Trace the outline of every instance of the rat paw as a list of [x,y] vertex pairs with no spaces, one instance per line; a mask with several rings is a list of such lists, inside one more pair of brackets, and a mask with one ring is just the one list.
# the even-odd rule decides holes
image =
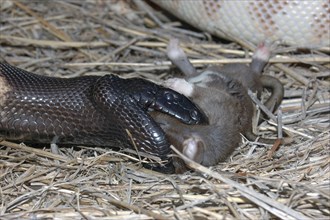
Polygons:
[[203,141],[200,137],[192,136],[184,141],[182,145],[183,145],[183,154],[192,160],[198,163],[202,163],[203,161],[205,146]]

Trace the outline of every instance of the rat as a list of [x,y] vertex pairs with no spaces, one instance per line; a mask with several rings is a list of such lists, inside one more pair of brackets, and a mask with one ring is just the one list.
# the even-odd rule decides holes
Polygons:
[[[242,64],[230,64],[223,67],[211,66],[199,74],[192,65],[184,52],[179,46],[178,40],[172,39],[169,43],[167,50],[167,55],[174,65],[178,67],[185,76],[184,78],[171,78],[163,82],[164,86],[174,90],[190,98],[204,112],[208,119],[208,124],[200,125],[187,125],[163,114],[155,112],[150,113],[153,118],[157,121],[165,132],[170,143],[186,156],[194,161],[206,166],[212,166],[226,159],[239,145],[241,141],[241,134],[245,135],[249,140],[253,140],[257,138],[252,131],[252,118],[254,114],[254,106],[248,94],[248,88],[260,96],[263,87],[272,89],[272,94],[265,104],[269,108],[275,111],[283,97],[283,86],[277,79],[270,76],[263,76],[261,74],[270,57],[270,53],[268,49],[264,44],[260,44],[253,56],[252,62],[249,66]],[[177,173],[181,173],[187,169],[182,160],[175,158],[174,163]],[[271,142],[268,140],[263,138],[263,142]]]

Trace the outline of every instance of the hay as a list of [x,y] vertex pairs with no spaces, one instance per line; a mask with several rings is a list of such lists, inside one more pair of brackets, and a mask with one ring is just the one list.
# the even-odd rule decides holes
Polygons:
[[[48,145],[42,149],[4,141],[0,141],[0,219],[36,218],[41,219],[254,219],[329,219],[330,214],[329,161],[329,116],[330,111],[329,76],[329,47],[318,50],[301,50],[278,46],[277,54],[266,69],[266,74],[278,77],[285,86],[285,97],[277,118],[261,124],[256,130],[263,137],[276,137],[279,130],[290,136],[293,143],[274,146],[245,141],[226,162],[208,169],[189,161],[192,171],[181,175],[165,175],[141,168],[139,160],[124,153],[98,147],[94,148],[80,147],[60,149],[60,154],[52,154]],[[181,27],[179,22],[170,20],[159,12],[138,2],[139,8],[124,1],[78,1],[74,0],[60,1],[21,1],[1,0],[0,49],[1,59],[32,72],[52,76],[71,77],[85,75],[101,75],[111,72],[125,77],[138,76],[160,81],[174,73],[164,53],[169,36],[180,38],[186,52],[197,67],[205,67],[206,64],[236,62],[249,63],[251,54],[236,43],[223,42],[187,27]]]

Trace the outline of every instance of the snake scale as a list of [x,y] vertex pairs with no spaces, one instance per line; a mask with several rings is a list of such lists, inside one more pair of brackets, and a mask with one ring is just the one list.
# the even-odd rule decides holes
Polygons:
[[140,78],[122,79],[115,75],[95,76],[86,76],[74,78],[60,78],[50,77],[34,74],[12,66],[7,63],[0,63],[0,137],[12,140],[39,143],[79,144],[96,146],[133,148],[133,141],[138,150],[157,156],[168,162],[164,166],[154,165],[155,169],[165,172],[172,172],[171,160],[167,157],[171,151],[164,132],[160,127],[147,113],[151,109],[168,114],[187,124],[195,124],[205,122],[207,119],[191,101],[182,95],[170,89],[155,84],[149,81]]
[[286,44],[305,47],[317,47],[330,45],[330,0],[267,0],[263,1],[227,0],[166,0],[162,1],[154,0],[153,2],[190,24],[202,30],[223,38],[226,38],[234,41],[239,40],[247,41],[256,45],[265,40],[276,41],[280,41]]

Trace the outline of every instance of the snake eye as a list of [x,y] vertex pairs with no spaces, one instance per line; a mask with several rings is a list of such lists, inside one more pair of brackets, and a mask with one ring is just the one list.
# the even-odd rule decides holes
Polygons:
[[163,95],[165,95],[165,97],[168,101],[172,101],[178,98],[176,95],[170,92],[167,92]]
[[194,121],[198,121],[199,117],[198,116],[198,112],[196,110],[192,110],[191,112],[190,110],[190,116]]

